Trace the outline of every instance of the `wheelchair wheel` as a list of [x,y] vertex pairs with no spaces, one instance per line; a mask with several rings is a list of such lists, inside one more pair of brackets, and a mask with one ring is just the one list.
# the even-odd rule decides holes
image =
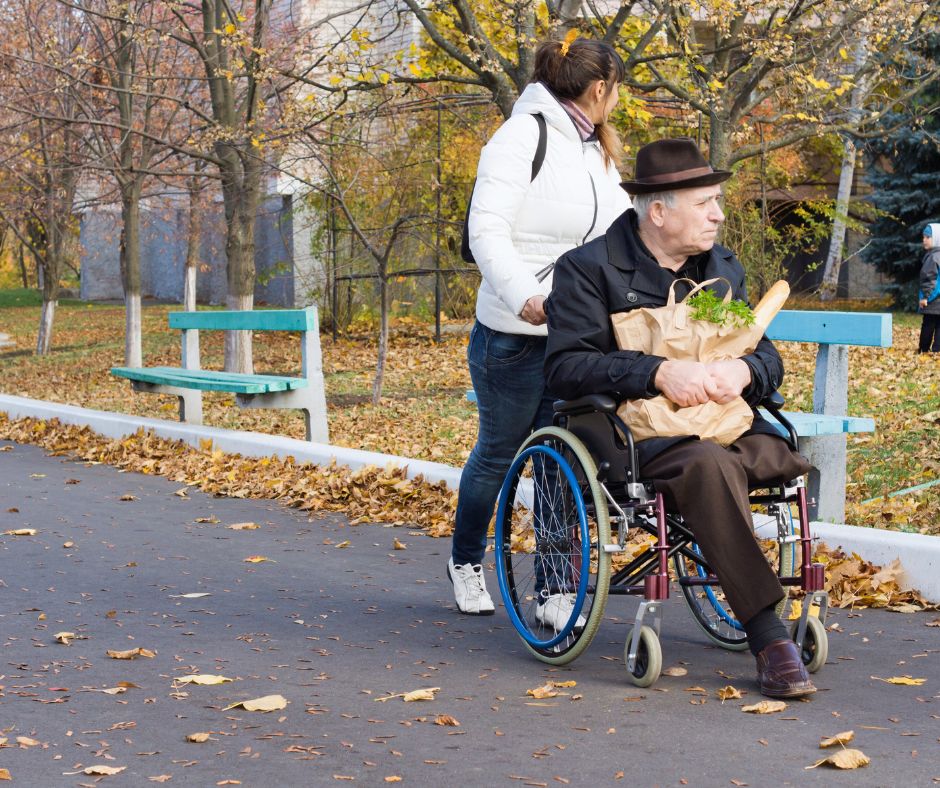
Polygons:
[[[828,636],[824,625],[820,619],[811,615],[807,619],[807,626],[801,653],[801,659],[808,672],[815,673],[824,665],[828,657]],[[791,626],[791,638],[796,639],[799,622],[795,621]]]
[[[640,631],[640,636],[635,667],[630,673],[631,680],[634,685],[641,688],[649,687],[659,679],[662,668],[662,653],[661,646],[658,636],[652,628],[644,625]],[[631,637],[628,637],[624,650],[624,665],[628,664]]]
[[[742,625],[734,616],[719,585],[705,586],[679,585],[694,618],[709,639],[716,644],[731,651],[743,651],[748,648],[747,637]],[[769,557],[777,566],[779,576],[792,576],[796,556],[793,544],[780,545],[776,555]],[[703,578],[708,575],[701,564],[677,553],[674,557],[674,567],[678,578],[697,576]],[[777,616],[783,616],[788,603],[787,588],[783,587],[785,595],[776,607]],[[696,543],[690,543],[689,547],[697,555],[702,556]],[[793,534],[793,521],[789,519],[789,535]]]
[[[543,662],[559,665],[572,661],[590,644],[601,622],[609,588],[611,556],[602,549],[610,540],[607,503],[599,484],[595,464],[581,441],[567,430],[549,426],[533,434],[520,449],[501,488],[495,528],[496,567],[502,599],[511,620],[528,650]],[[549,595],[564,594],[572,606],[567,619],[558,631],[554,627],[562,621],[546,622],[539,619],[538,609]]]

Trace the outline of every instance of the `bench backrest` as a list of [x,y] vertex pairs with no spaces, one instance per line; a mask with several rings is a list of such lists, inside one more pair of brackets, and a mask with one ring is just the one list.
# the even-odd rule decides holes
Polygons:
[[828,345],[842,345],[892,347],[892,315],[888,313],[841,312],[831,311],[805,311],[781,310],[767,329],[767,335],[771,340],[806,342]]
[[311,331],[316,329],[318,324],[316,308],[290,310],[284,309],[249,311],[186,311],[169,313],[169,327],[176,329],[278,331]]

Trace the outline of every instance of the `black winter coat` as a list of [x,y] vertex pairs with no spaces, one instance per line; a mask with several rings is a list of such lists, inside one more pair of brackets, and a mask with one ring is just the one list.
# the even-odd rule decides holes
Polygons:
[[[637,235],[637,214],[632,209],[619,216],[604,235],[563,255],[555,265],[553,289],[545,305],[548,318],[548,336],[545,367],[547,387],[553,396],[568,400],[591,394],[605,394],[617,400],[648,398],[658,394],[652,382],[662,357],[618,349],[609,315],[634,309],[664,306],[674,275],[655,260]],[[764,336],[753,353],[743,357],[751,370],[752,381],[742,394],[752,408],[779,387],[785,374],[781,357],[769,339]],[[686,267],[698,271],[690,277],[699,281],[721,276],[732,284],[733,298],[747,301],[744,268],[731,251],[717,244],[710,251],[690,260]],[[641,464],[683,438],[653,438],[636,444]],[[749,433],[780,434],[755,411],[755,421]],[[720,295],[725,285],[719,282],[714,287]]]

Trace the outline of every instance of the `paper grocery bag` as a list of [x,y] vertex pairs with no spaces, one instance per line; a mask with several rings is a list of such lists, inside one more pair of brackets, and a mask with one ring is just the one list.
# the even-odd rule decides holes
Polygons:
[[[692,318],[687,299],[706,286],[720,280],[711,279],[695,286],[683,301],[676,303],[674,282],[670,288],[665,307],[642,308],[610,316],[619,349],[633,350],[674,360],[689,360],[707,362],[737,358],[753,351],[789,294],[788,284],[781,280],[774,285],[754,310],[755,320],[751,326],[721,325]],[[630,428],[636,440],[691,435],[727,446],[749,429],[753,420],[753,413],[749,405],[740,397],[726,404],[710,403],[682,408],[661,395],[653,398],[624,401],[618,409],[618,414]],[[730,283],[722,301],[727,304],[731,299]]]

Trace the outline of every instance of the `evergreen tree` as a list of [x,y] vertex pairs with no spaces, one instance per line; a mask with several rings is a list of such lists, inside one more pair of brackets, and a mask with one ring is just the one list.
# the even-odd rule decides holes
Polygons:
[[[871,240],[863,254],[878,270],[891,276],[895,281],[890,287],[899,305],[912,310],[916,305],[917,279],[923,254],[921,242],[923,228],[927,223],[940,221],[940,86],[935,85],[922,95],[916,105],[886,116],[882,125],[895,130],[869,142],[866,147],[868,163],[866,178],[873,191],[869,199],[880,214],[870,227]],[[924,60],[937,61],[940,57],[940,37],[935,37]]]

